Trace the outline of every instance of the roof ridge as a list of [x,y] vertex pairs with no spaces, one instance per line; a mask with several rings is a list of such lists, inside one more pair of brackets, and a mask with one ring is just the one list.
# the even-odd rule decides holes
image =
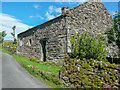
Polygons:
[[43,25],[52,21],[58,18],[65,16],[66,15],[62,15],[62,14],[54,18],[43,23],[38,25],[26,30],[27,31],[22,32],[17,35],[19,35],[28,31],[34,28],[38,28],[36,27]]
[[[18,34],[19,35],[28,31],[34,28],[38,28],[36,27],[43,25],[56,19],[60,17],[68,15],[67,14],[66,12],[65,14],[61,14],[61,15],[54,18],[39,25],[33,27],[25,31]],[[78,6],[72,8],[66,7],[62,7],[61,10],[65,8],[69,8],[70,10],[69,11],[73,10],[79,7],[80,6],[84,5],[90,2],[92,0],[88,1],[78,5]],[[103,6],[107,11],[111,18],[112,18],[111,14],[109,12],[101,1],[99,0],[99,3],[103,5]]]

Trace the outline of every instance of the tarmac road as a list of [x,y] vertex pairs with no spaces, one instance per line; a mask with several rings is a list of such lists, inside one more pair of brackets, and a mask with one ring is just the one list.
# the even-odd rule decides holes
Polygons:
[[30,74],[23,68],[19,65],[19,64],[13,57],[8,54],[0,52],[0,53],[2,56],[2,60],[0,58],[0,64],[2,61],[2,72],[0,70],[0,76],[1,74],[2,73],[2,88],[51,88],[45,84],[41,81],[37,79]]

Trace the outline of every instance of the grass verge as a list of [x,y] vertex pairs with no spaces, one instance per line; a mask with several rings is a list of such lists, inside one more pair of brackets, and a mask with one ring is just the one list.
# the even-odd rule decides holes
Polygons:
[[[53,88],[65,88],[62,84],[61,80],[59,78],[59,72],[61,68],[62,67],[51,65],[47,65],[44,63],[39,63],[31,61],[30,58],[16,55],[17,54],[12,54],[12,53],[8,51],[4,48],[1,47],[3,45],[0,45],[0,50],[2,52],[7,53],[14,57],[19,63],[21,65],[31,74],[37,78],[41,80],[47,84],[49,86]],[[11,46],[13,46],[12,44]]]

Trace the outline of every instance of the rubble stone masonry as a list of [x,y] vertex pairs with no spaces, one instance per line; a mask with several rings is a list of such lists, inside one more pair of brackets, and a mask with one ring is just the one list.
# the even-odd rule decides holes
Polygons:
[[[105,38],[105,42],[107,42],[107,39],[105,34],[104,34],[106,30],[110,29],[113,25],[112,17],[111,16],[107,10],[101,2],[91,2],[89,1],[71,9],[68,7],[63,7],[62,10],[62,15],[59,16],[49,21],[37,26],[30,29],[26,31],[19,34],[18,33],[18,38],[17,53],[20,54],[31,57],[35,57],[43,61],[47,61],[51,60],[55,62],[63,59],[66,54],[70,52],[69,45],[70,47],[70,39],[69,37],[75,33],[80,32],[81,34],[85,31],[87,31],[91,34],[99,35],[103,35],[106,39]],[[115,44],[115,47],[112,47],[112,45],[109,45],[107,48],[108,56],[115,55],[113,56],[118,57],[118,52],[119,50],[117,46]]]

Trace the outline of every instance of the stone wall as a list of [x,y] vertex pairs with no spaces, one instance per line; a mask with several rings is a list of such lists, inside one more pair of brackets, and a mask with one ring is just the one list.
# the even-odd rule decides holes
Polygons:
[[[91,34],[102,35],[106,38],[105,42],[107,42],[107,39],[105,34],[104,34],[106,30],[110,29],[113,25],[112,17],[111,16],[107,10],[101,2],[86,2],[82,4],[81,4],[78,6],[74,8],[70,9],[69,10],[67,6],[65,10],[65,6],[64,9],[65,11],[66,9],[66,13],[64,13],[68,16],[66,17],[67,37],[68,35],[67,40],[68,45],[69,47],[70,45],[70,41],[69,36],[73,35],[75,33],[80,32],[81,34],[85,31],[87,31]],[[118,57],[119,50],[117,46],[118,45],[113,45],[116,47],[112,47],[112,45],[109,45],[107,49],[108,55],[108,56],[112,56],[110,55],[113,54],[113,56]],[[71,52],[69,48],[68,46],[68,53],[69,52]]]
[[104,62],[91,59],[90,60],[82,59],[84,60],[76,59],[71,59],[67,57],[66,56],[64,63],[60,72],[60,78],[63,82],[64,85],[68,87],[75,88],[104,88],[106,85],[106,88],[120,88],[120,65],[115,64],[111,64],[108,62]]
[[[29,30],[18,35],[18,44],[17,51],[18,55],[20,53],[27,56],[31,57],[33,56],[43,61],[43,52],[41,42],[41,40],[46,41],[46,48],[45,46],[46,52],[46,60],[50,60],[57,61],[62,59],[66,53],[66,33],[65,24],[64,15],[62,15],[52,20],[42,24],[42,25],[37,26]],[[21,44],[23,45],[20,45]]]
[[[80,32],[81,34],[85,32],[83,31],[88,31],[90,35],[91,34],[96,34],[100,35],[102,34],[105,38],[105,42],[107,42],[107,38],[105,34],[104,35],[105,31],[111,28],[113,24],[112,18],[108,11],[107,10],[101,2],[93,2],[89,1],[79,5],[79,6],[76,7],[71,9],[68,7],[63,7],[62,10],[62,15],[54,19],[37,26],[30,29],[18,35],[18,42],[17,53],[20,54],[18,53],[28,56],[33,56],[43,61],[45,56],[44,57],[44,53],[46,53],[46,60],[51,60],[56,61],[61,60],[64,56],[66,54],[71,52],[69,48],[70,44],[70,36],[74,34],[75,33]],[[107,47],[108,57],[113,56],[118,57],[119,51],[119,50],[116,44],[113,48],[112,45],[114,44],[112,44]],[[42,45],[45,44],[46,42],[46,45]],[[47,50],[42,50],[45,49]],[[44,46],[46,47],[43,47]],[[47,52],[44,52],[45,51]]]

